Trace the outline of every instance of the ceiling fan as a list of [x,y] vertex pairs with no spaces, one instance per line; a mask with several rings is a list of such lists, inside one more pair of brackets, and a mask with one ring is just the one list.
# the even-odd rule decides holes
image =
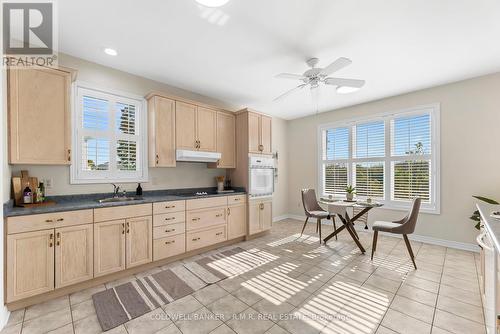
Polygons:
[[325,68],[317,68],[316,66],[320,59],[316,58],[307,59],[306,63],[311,68],[307,70],[302,74],[281,73],[274,77],[279,78],[298,80],[302,82],[301,84],[275,98],[274,101],[280,100],[294,92],[300,90],[309,85],[311,90],[313,90],[319,87],[320,83],[336,86],[337,93],[343,94],[353,92],[359,89],[365,84],[365,80],[328,77],[333,73],[351,64],[352,62],[349,58],[340,57]]

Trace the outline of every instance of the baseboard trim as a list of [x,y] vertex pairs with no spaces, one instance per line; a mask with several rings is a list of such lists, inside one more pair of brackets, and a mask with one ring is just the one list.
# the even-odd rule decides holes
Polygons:
[[[413,234],[409,235],[409,239],[415,241],[435,245],[456,249],[475,252],[479,252],[480,249],[478,245],[469,243],[458,242],[450,240],[441,239],[427,236]],[[286,219],[292,219],[301,221],[305,221],[306,217],[301,215],[288,214],[286,215],[282,215],[274,218],[272,222],[275,222]],[[355,226],[356,230],[372,233],[372,230],[365,230],[363,226],[359,225]],[[403,238],[399,235],[387,233],[380,233],[389,237]],[[314,223],[316,222],[311,220],[310,223]],[[323,224],[327,224],[325,221]]]

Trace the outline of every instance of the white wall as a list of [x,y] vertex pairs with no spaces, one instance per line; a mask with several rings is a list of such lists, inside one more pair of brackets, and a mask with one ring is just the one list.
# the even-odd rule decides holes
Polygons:
[[288,155],[287,132],[287,121],[279,118],[273,117],[272,128],[272,140],[273,152],[278,152],[278,159],[277,164],[278,172],[278,176],[275,182],[275,192],[273,198],[273,216],[275,219],[288,213]]
[[[317,151],[318,153],[317,130],[318,125],[331,122],[432,103],[440,103],[441,107],[441,215],[421,214],[415,233],[419,235],[465,243],[473,243],[477,233],[472,222],[468,218],[475,207],[471,195],[483,195],[500,200],[500,73],[490,75],[397,96],[290,121],[287,128],[289,151],[288,162],[288,208],[290,214],[303,215],[299,192],[301,188],[318,187]],[[404,212],[378,209],[370,212],[369,221],[395,219],[402,216]]]

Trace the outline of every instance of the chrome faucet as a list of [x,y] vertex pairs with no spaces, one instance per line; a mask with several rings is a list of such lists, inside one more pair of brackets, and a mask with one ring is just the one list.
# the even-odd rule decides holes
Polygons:
[[113,183],[110,184],[113,185],[114,188],[113,193],[113,197],[118,197],[119,191],[120,191],[120,187],[116,185]]

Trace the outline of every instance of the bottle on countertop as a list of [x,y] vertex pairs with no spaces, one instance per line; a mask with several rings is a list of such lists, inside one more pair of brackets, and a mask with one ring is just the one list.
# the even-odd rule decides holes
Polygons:
[[140,183],[138,183],[138,185],[136,189],[136,196],[142,196],[143,192],[143,190]]
[[43,182],[40,182],[39,185],[40,197],[39,201],[41,202],[45,201],[45,187]]
[[30,187],[29,183],[28,183],[23,192],[23,203],[28,204],[32,203],[32,189],[31,191]]

